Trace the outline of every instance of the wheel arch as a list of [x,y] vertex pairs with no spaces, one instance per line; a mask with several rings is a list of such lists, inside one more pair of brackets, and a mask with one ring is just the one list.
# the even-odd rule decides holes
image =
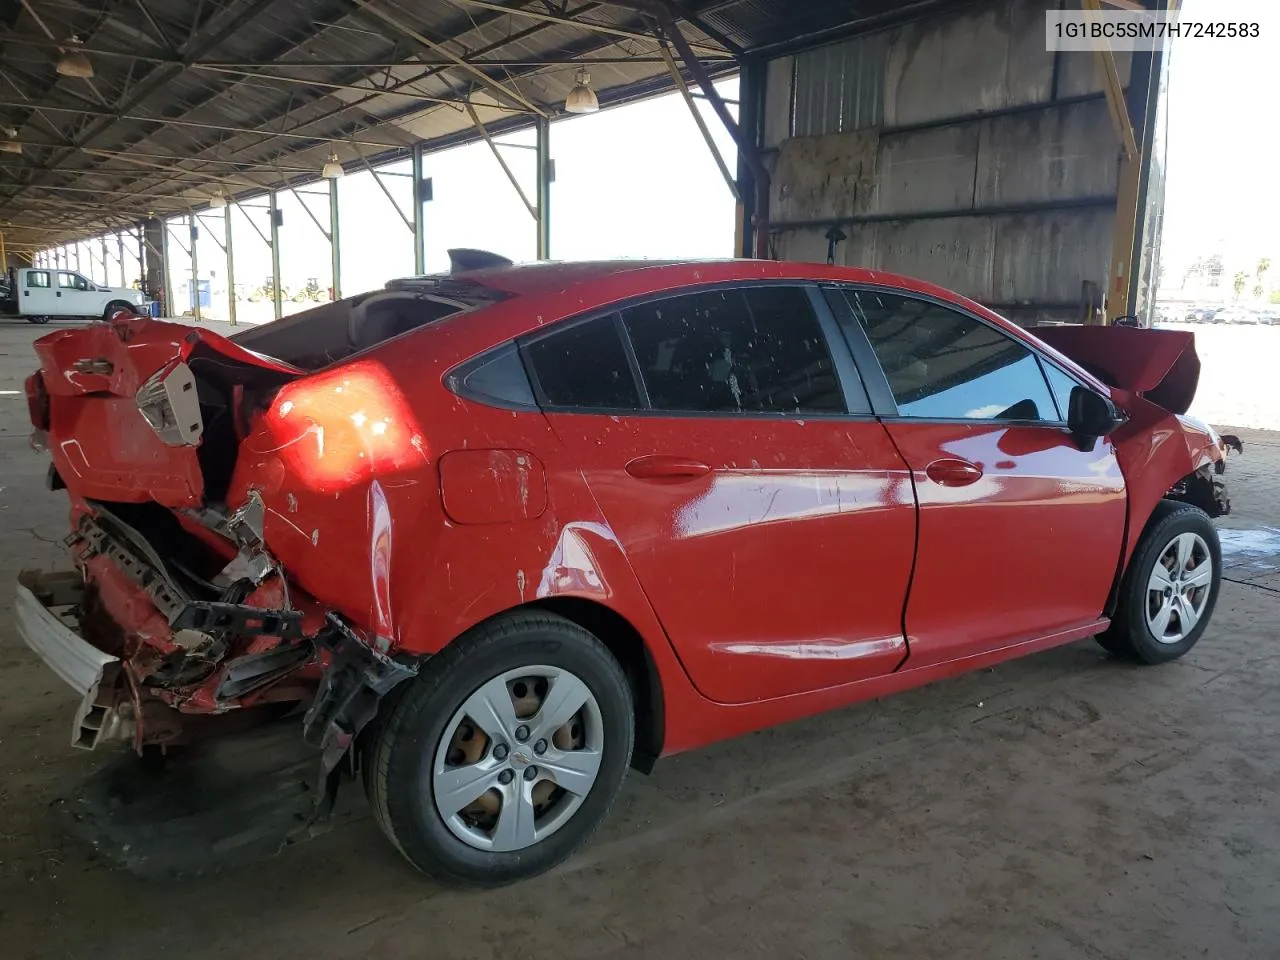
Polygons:
[[538,609],[559,615],[588,631],[605,645],[621,665],[631,688],[635,712],[636,736],[631,766],[643,773],[650,773],[662,750],[665,733],[665,701],[660,675],[647,644],[639,630],[617,611],[596,601],[574,596],[556,596],[539,600],[514,609]]

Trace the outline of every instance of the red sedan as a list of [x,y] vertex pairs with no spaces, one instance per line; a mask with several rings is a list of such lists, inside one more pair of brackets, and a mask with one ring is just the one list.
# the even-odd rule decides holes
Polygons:
[[1226,511],[1223,440],[1185,416],[1199,371],[1190,334],[1117,327],[1018,328],[977,304],[926,283],[865,270],[777,262],[512,264],[475,251],[457,251],[451,274],[407,280],[230,337],[134,316],[48,334],[35,344],[42,366],[26,383],[36,441],[51,453],[50,486],[70,494],[73,571],[23,574],[16,608],[21,635],[83,697],[72,732],[79,747],[122,740],[140,751],[181,744],[227,720],[307,704],[301,723],[331,797],[342,775],[361,770],[378,822],[415,867],[452,882],[496,885],[546,870],[579,846],[609,811],[629,765],[647,771],[658,757],[1094,635],[1113,654],[1152,664],[1184,655],[1206,630],[1220,585],[1220,548],[1210,517]]

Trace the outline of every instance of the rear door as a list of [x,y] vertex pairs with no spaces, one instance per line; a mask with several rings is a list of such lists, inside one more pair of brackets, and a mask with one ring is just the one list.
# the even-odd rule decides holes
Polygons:
[[912,667],[951,660],[1089,623],[1102,614],[1120,558],[1126,515],[1125,485],[1111,442],[1099,438],[1082,451],[1064,424],[1066,399],[1076,382],[1020,341],[979,318],[940,302],[881,289],[843,288],[828,292],[866,379],[869,394],[912,473],[919,510],[918,552],[905,621]]
[[17,312],[22,315],[34,316],[55,315],[58,302],[54,285],[55,271],[29,269],[18,274],[19,285],[14,292],[17,302]]
[[907,468],[869,408],[849,355],[817,291],[794,284],[715,289],[652,300],[557,329],[522,346],[541,406],[585,477],[696,687],[711,700],[738,703],[817,689],[892,672],[906,654],[901,619],[914,550],[915,512]]

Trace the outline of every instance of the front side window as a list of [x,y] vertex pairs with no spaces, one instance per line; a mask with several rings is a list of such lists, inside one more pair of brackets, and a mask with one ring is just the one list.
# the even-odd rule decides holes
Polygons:
[[616,409],[634,409],[642,406],[614,315],[607,316],[576,324],[535,341],[527,347],[527,354],[545,402],[550,406]]
[[900,416],[925,419],[1057,421],[1057,409],[1034,353],[1007,335],[965,314],[929,301],[869,290],[852,290],[847,293],[888,379]]
[[624,310],[622,315],[653,410],[724,413],[844,413],[846,408],[826,340],[803,288],[779,286],[709,291],[673,297]]
[[1069,413],[1070,396],[1073,389],[1081,385],[1076,381],[1051,363],[1045,362],[1043,366],[1045,375],[1058,406],[1060,419],[1065,422]]
[[27,281],[26,285],[30,288],[50,288],[50,274],[46,271],[29,271],[27,274]]
[[68,273],[58,273],[58,286],[63,289],[78,290],[85,290],[89,288],[84,278],[76,274]]

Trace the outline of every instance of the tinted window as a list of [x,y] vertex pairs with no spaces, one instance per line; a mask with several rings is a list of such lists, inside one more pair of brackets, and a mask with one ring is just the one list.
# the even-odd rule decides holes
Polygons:
[[30,271],[27,275],[27,286],[34,288],[48,288],[50,285],[50,277],[48,272],[44,271]]
[[721,412],[845,412],[846,408],[823,333],[803,289],[796,287],[762,287],[745,291],[741,289],[711,291],[666,299],[623,311],[623,316],[653,408],[663,410]]
[[463,393],[480,399],[522,406],[534,406],[533,393],[518,353],[513,344],[509,344],[464,374],[459,385]]
[[1059,414],[1059,419],[1065,422],[1068,416],[1070,395],[1072,390],[1080,383],[1046,361],[1042,365],[1051,390],[1058,406]]
[[565,406],[632,409],[641,406],[635,384],[613,314],[573,326],[536,341],[528,347],[528,355],[546,402],[554,406]]
[[867,291],[849,292],[883,368],[902,416],[938,419],[1057,420],[1057,411],[1038,363],[1031,351],[1005,334],[957,311],[924,300]]

